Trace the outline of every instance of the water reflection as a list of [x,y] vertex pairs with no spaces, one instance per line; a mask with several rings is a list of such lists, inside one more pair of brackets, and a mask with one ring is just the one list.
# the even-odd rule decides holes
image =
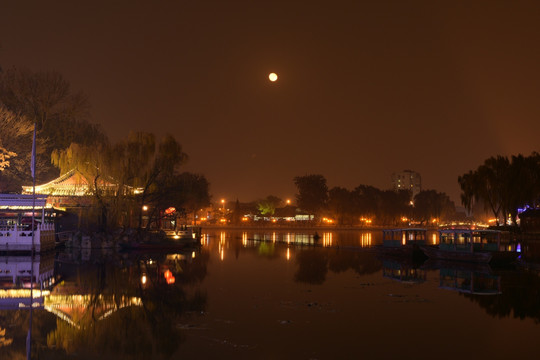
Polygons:
[[501,288],[501,277],[493,274],[488,271],[483,272],[477,271],[471,271],[448,268],[440,268],[440,288],[455,291],[462,293],[478,295],[498,295],[502,293]]
[[105,354],[110,358],[167,358],[176,351],[183,336],[177,325],[179,317],[186,313],[204,311],[206,304],[206,296],[204,292],[188,286],[200,283],[205,278],[208,255],[195,249],[189,249],[182,253],[118,255],[114,260],[108,259],[104,262],[73,260],[81,259],[80,254],[61,254],[55,264],[55,254],[37,257],[33,263],[35,277],[32,282],[26,272],[32,264],[29,257],[6,257],[1,259],[2,275],[10,274],[10,282],[4,275],[0,292],[0,328],[10,329],[7,338],[4,329],[0,332],[4,338],[9,340],[9,355],[15,357],[25,354],[25,331],[12,332],[13,328],[28,329],[28,320],[29,288],[33,283],[35,309],[33,323],[32,354],[37,357],[52,356],[56,358],[84,354],[86,359]]
[[383,277],[384,277],[401,282],[411,284],[416,284],[425,282],[427,277],[427,270],[422,268],[416,264],[410,261],[404,261],[400,262],[395,259],[385,258],[387,259],[381,259],[382,263],[382,267]]
[[[422,332],[427,342],[436,341],[435,333],[464,328],[493,326],[482,317],[472,315],[485,312],[496,318],[505,318],[507,324],[513,319],[531,319],[540,324],[540,276],[533,270],[479,268],[453,264],[413,263],[411,259],[382,257],[372,248],[381,240],[376,232],[321,232],[319,243],[310,243],[314,233],[287,231],[218,231],[202,234],[202,247],[174,253],[86,254],[77,251],[39,258],[39,265],[34,264],[34,286],[42,290],[35,301],[33,353],[42,358],[102,358],[150,358],[155,359],[186,358],[182,352],[185,346],[195,348],[191,356],[214,349],[210,357],[220,357],[225,345],[231,358],[259,358],[277,345],[280,352],[286,350],[276,338],[307,332],[307,337],[295,336],[298,347],[314,349],[311,358],[333,358],[323,355],[326,348],[358,336],[357,319],[370,319],[370,325],[361,333],[374,349],[381,349],[376,330],[388,325],[409,325],[412,317],[422,325],[451,312],[438,330]],[[14,358],[23,356],[28,320],[29,295],[15,291],[28,291],[27,271],[32,268],[23,257],[0,258],[3,281],[0,293],[0,357]],[[314,343],[309,335],[318,334],[328,329],[346,329],[352,331],[326,336],[324,344]],[[207,326],[192,330],[186,319]],[[290,357],[304,358],[293,349]],[[404,334],[404,341],[413,340],[413,330],[410,336]],[[346,351],[354,351],[354,346],[342,345]],[[513,329],[521,326],[519,321],[513,321]],[[263,339],[273,339],[267,348]],[[451,313],[458,308],[462,315]]]
[[361,233],[360,236],[360,247],[371,247],[372,245],[372,233],[370,232],[366,232],[368,233]]

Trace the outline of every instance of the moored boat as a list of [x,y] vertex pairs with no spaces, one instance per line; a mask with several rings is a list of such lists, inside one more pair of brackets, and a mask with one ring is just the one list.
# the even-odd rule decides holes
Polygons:
[[379,250],[386,255],[403,257],[402,256],[418,258],[419,261],[421,257],[425,259],[425,256],[420,247],[426,245],[427,235],[427,229],[423,228],[397,228],[393,229],[383,229],[383,243]]
[[439,231],[439,245],[428,246],[424,245],[420,247],[429,258],[434,259],[469,262],[488,263],[496,265],[507,264],[517,259],[520,253],[516,251],[516,245],[509,242],[505,243],[502,240],[502,232],[497,230],[477,229],[445,229]]

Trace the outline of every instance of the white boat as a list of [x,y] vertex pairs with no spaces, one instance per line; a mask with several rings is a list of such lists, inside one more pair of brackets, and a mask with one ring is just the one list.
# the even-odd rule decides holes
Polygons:
[[[36,195],[35,203],[31,195],[5,194],[0,194],[0,252],[6,253],[9,252],[31,252],[33,248],[37,253],[55,249],[55,227],[49,212],[46,209],[47,195]],[[32,209],[34,209],[35,222],[32,228]]]

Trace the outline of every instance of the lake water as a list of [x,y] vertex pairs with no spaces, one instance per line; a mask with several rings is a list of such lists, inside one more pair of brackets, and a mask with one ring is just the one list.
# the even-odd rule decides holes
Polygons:
[[[203,247],[174,253],[146,254],[120,254],[110,251],[78,249],[37,258],[34,271],[40,274],[44,293],[34,300],[32,343],[33,357],[43,359],[352,359],[360,358],[375,359],[414,358],[418,359],[485,358],[504,359],[520,357],[527,359],[537,358],[540,332],[540,271],[509,268],[502,269],[452,264],[414,263],[408,259],[393,259],[382,256],[372,247],[382,242],[380,232],[342,231],[319,232],[320,238],[314,245],[313,231],[230,231],[208,230],[203,233]],[[29,320],[28,296],[13,290],[25,287],[29,266],[28,257],[4,257],[0,259],[2,290],[0,297],[0,359],[25,358],[25,346]],[[430,234],[430,241],[437,242],[436,234]]]

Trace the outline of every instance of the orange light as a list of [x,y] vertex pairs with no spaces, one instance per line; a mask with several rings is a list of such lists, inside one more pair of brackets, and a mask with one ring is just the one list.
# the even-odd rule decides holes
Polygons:
[[165,210],[165,214],[169,215],[170,214],[176,211],[177,210],[173,207],[169,207],[169,208]]
[[228,221],[226,220],[228,219],[222,218],[221,217],[220,222],[224,223]]
[[175,283],[175,278],[170,270],[166,270],[164,273],[164,277],[166,280],[167,284],[171,284]]
[[247,217],[242,217],[242,221],[247,221],[250,219]]

